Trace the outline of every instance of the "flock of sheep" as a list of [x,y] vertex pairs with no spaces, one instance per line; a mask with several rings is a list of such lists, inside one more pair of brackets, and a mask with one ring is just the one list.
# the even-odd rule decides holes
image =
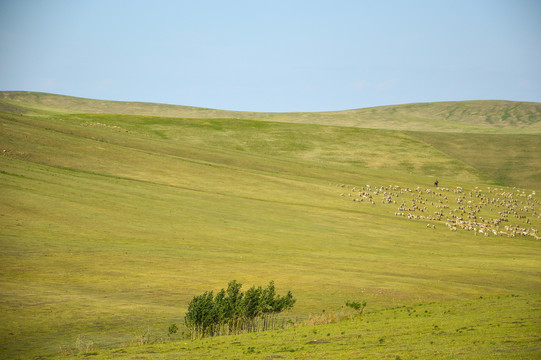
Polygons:
[[483,190],[478,187],[467,191],[460,187],[449,189],[444,187],[424,188],[418,187],[413,189],[400,187],[396,185],[380,186],[365,185],[352,187],[341,184],[336,186],[348,190],[340,195],[360,204],[382,205],[386,207],[395,207],[394,215],[412,220],[428,222],[426,227],[435,229],[438,222],[444,223],[449,230],[454,231],[461,229],[485,236],[506,236],[510,237],[521,236],[532,237],[537,240],[541,240],[537,229],[541,223],[541,215],[538,210],[541,203],[536,197],[534,191],[528,194],[524,191],[515,188],[511,189],[489,187]]

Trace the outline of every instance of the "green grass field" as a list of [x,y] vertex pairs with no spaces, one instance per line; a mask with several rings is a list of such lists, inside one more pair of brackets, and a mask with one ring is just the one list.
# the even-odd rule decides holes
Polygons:
[[[385,195],[372,191],[374,202],[357,202],[354,187],[421,188],[428,212],[439,210],[439,199],[426,192],[437,177],[446,191],[448,211],[477,202],[476,186],[495,201],[478,212],[487,222],[512,205],[502,198],[517,200],[507,223],[534,230],[541,229],[540,208],[541,159],[539,104],[462,103],[446,104],[447,123],[441,123],[443,104],[425,104],[423,115],[417,107],[378,108],[341,113],[327,119],[325,114],[251,114],[254,119],[213,110],[139,103],[133,104],[95,101],[44,94],[3,93],[0,99],[0,229],[0,352],[4,358],[60,357],[123,358],[249,358],[431,358],[538,358],[540,354],[541,247],[534,236],[480,236],[466,230],[449,231],[444,221],[414,220],[395,215],[400,202],[412,202],[410,193],[394,191],[396,203],[382,203]],[[168,326],[182,323],[187,304],[193,296],[208,290],[219,290],[234,278],[247,287],[275,281],[278,292],[291,289],[298,302],[287,317],[301,323],[311,314],[339,312],[347,300],[367,300],[368,306],[364,322],[349,320],[325,325],[296,327],[288,330],[190,341],[179,339],[145,347],[138,346],[145,334],[158,343],[167,338]],[[355,120],[359,113],[376,115],[367,124]],[[465,199],[452,191],[462,186]]]
[[[304,326],[283,330],[252,334],[201,339],[193,341],[183,340],[144,346],[126,346],[112,350],[98,351],[91,349],[80,357],[104,359],[271,359],[386,359],[536,359],[539,354],[539,297],[510,295],[505,297],[481,298],[464,301],[447,301],[394,308],[372,312],[361,321],[355,318],[325,325]],[[75,354],[66,354],[57,359],[76,358]],[[88,346],[91,341],[85,338],[82,343]],[[517,315],[521,310],[523,315]]]
[[46,112],[51,113],[98,113],[173,117],[178,118],[213,118],[263,120],[282,122],[343,126],[365,128],[466,133],[507,133],[540,134],[541,103],[502,101],[473,101],[425,103],[385,106],[370,108],[310,113],[295,112],[291,113],[265,113],[232,111],[172,105],[135,102],[119,102],[87,99],[42,93],[16,92],[0,92],[0,109],[8,112],[38,114]]

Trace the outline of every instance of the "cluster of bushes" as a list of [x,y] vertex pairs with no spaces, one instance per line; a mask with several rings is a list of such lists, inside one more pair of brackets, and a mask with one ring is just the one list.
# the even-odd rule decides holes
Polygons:
[[276,314],[292,308],[296,301],[289,290],[286,296],[277,296],[273,280],[264,288],[255,286],[244,292],[240,291],[243,285],[234,280],[228,284],[227,290],[222,289],[214,296],[212,291],[194,297],[188,306],[188,310],[185,316],[185,324],[191,332],[192,338],[210,336],[233,334],[244,332],[262,331],[276,328]]

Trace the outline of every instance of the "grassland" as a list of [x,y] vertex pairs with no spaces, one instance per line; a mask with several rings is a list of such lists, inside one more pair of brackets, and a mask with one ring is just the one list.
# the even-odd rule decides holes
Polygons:
[[[0,180],[2,195],[0,202],[0,303],[0,352],[7,358],[29,358],[66,353],[65,358],[76,356],[76,339],[93,343],[91,352],[95,358],[151,358],[244,357],[373,357],[427,358],[437,353],[443,358],[467,357],[476,358],[508,357],[533,358],[539,355],[540,243],[531,237],[481,237],[469,232],[452,232],[443,226],[428,229],[425,222],[394,216],[395,207],[350,201],[341,186],[394,186],[431,188],[435,176],[445,188],[493,188],[502,184],[540,190],[539,119],[535,104],[516,121],[512,111],[493,110],[506,120],[484,135],[456,132],[449,137],[437,132],[412,132],[406,116],[398,130],[370,128],[333,119],[332,127],[305,113],[295,121],[241,118],[172,116],[159,105],[140,104],[141,111],[130,104],[90,101],[82,109],[77,99],[38,94],[30,101],[27,94],[3,93],[0,121]],[[349,321],[317,327],[302,327],[276,332],[130,348],[148,331],[154,338],[166,338],[169,324],[181,324],[186,305],[195,294],[222,288],[233,278],[248,286],[276,282],[277,290],[291,289],[298,301],[289,318],[303,320],[311,313],[339,311],[348,299],[364,299],[368,304],[366,322]],[[463,126],[455,121],[454,130],[470,130],[479,124]],[[483,157],[470,162],[471,153],[484,149]],[[540,217],[530,216],[532,227],[540,229]],[[414,310],[427,316],[408,315]]]
[[496,101],[475,101],[424,103],[384,106],[380,107],[311,113],[296,112],[284,113],[271,113],[232,111],[174,105],[134,102],[119,102],[79,98],[43,93],[21,92],[0,92],[0,107],[10,112],[39,113],[46,111],[54,113],[96,113],[196,118],[213,118],[263,120],[281,122],[329,125],[379,129],[471,133],[506,133],[541,134],[541,128],[541,104],[528,102]]
[[[98,351],[90,350],[91,358],[102,359],[260,359],[418,359],[535,359],[539,353],[538,335],[539,325],[539,297],[509,295],[505,297],[471,299],[467,301],[449,301],[400,307],[371,312],[363,321],[352,319],[326,325],[309,325],[285,330],[235,336],[229,336],[191,341],[184,340],[145,346],[128,346],[112,350]],[[63,359],[77,357],[70,355],[57,357]],[[517,316],[519,310],[523,315]]]
[[443,133],[416,132],[411,135],[425,142],[454,158],[477,169],[490,178],[495,180],[500,184],[510,186],[517,186],[527,188],[538,189],[541,182],[541,165],[539,161],[541,150],[541,137],[537,135],[525,134],[455,134],[451,135]]

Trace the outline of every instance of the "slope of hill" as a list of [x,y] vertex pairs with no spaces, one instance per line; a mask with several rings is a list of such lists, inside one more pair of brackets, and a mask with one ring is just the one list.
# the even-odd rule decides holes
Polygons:
[[119,102],[79,98],[52,94],[24,92],[5,92],[0,92],[0,109],[11,109],[15,106],[20,108],[21,112],[34,111],[44,111],[79,113],[105,113],[193,118],[229,118],[263,120],[273,121],[384,129],[452,132],[497,133],[541,133],[541,103],[502,101],[474,101],[427,103],[398,105],[340,111],[312,113],[263,113],[230,111],[171,105],[136,102]]
[[[480,298],[464,301],[449,301],[427,304],[419,304],[371,312],[361,321],[354,319],[323,325],[297,327],[285,330],[204,339],[193,341],[177,341],[137,346],[125,346],[113,350],[93,349],[79,356],[87,356],[97,360],[108,359],[177,359],[181,358],[200,359],[297,359],[301,358],[318,359],[430,359],[434,358],[451,360],[458,359],[535,359],[541,350],[536,335],[539,327],[540,299],[536,297],[511,295],[503,298]],[[503,321],[494,322],[495,311]],[[56,359],[72,358],[65,355]]]
[[[298,301],[290,317],[304,319],[312,312],[339,310],[348,299],[368,300],[370,312],[434,301],[445,319],[442,301],[460,301],[461,306],[481,296],[492,300],[478,303],[485,323],[499,324],[501,314],[521,323],[523,309],[538,303],[541,287],[539,274],[541,249],[532,229],[540,229],[539,194],[497,186],[488,171],[478,171],[479,163],[461,161],[460,147],[444,152],[436,147],[452,147],[443,134],[242,119],[166,117],[84,112],[63,109],[60,104],[43,106],[3,99],[0,117],[0,230],[0,350],[6,358],[33,358],[77,347],[78,338],[93,342],[93,350],[141,341],[147,332],[156,337],[166,337],[169,324],[181,324],[186,305],[193,296],[208,290],[218,290],[234,278],[247,286],[262,285],[274,279],[278,289],[291,289]],[[505,225],[528,229],[526,234],[513,237],[462,230],[450,231],[443,220],[428,219],[438,211],[462,213],[478,203],[479,188],[495,203],[479,209],[478,218],[499,219],[512,201],[517,204]],[[499,141],[499,146],[513,149],[522,144],[532,149],[529,160],[517,155],[511,170],[525,174],[528,161],[538,161],[537,142],[513,134],[480,135],[479,142]],[[519,354],[535,354],[537,338],[530,336],[539,310],[527,315],[526,328],[502,324],[515,346],[526,346]],[[399,207],[420,204],[416,219],[398,215]],[[439,177],[446,198],[434,198],[434,177]],[[449,338],[447,354],[453,354],[464,342]],[[399,348],[405,344],[388,332],[383,337]],[[511,351],[507,339],[500,333],[493,341]],[[369,338],[379,346],[380,323]],[[386,355],[383,347],[370,347],[377,357]],[[358,194],[368,184],[373,191],[365,198]],[[337,327],[326,331],[338,338],[343,330]],[[402,333],[415,330],[419,323],[410,323]],[[528,300],[513,304],[511,294]],[[475,349],[479,338],[467,337]],[[487,146],[485,151],[499,153],[500,149]],[[393,322],[393,315],[380,321]],[[187,346],[193,353],[198,344]],[[459,321],[466,324],[472,314]]]
[[[435,149],[471,166],[500,184],[538,189],[541,183],[541,135],[541,103],[498,101],[475,101],[410,104],[332,112],[310,113],[266,113],[240,112],[161,104],[134,102],[119,102],[87,99],[43,93],[21,92],[0,92],[0,111],[22,114],[61,114],[65,115],[82,113],[160,116],[160,120],[153,120],[155,128],[175,122],[165,118],[220,119],[254,120],[353,127],[368,129],[406,130],[418,132],[409,135],[425,142]],[[375,163],[379,152],[367,151],[356,151],[356,162],[361,163]],[[415,160],[416,156],[409,156],[404,165]],[[442,172],[437,176],[444,176],[446,167],[442,166]],[[528,136],[497,136],[496,135],[516,135],[522,134]],[[486,134],[480,137],[467,134]],[[397,166],[391,162],[387,166]]]
[[541,190],[541,136],[529,134],[455,134],[428,132],[411,132],[410,134],[415,138],[423,141],[446,154],[478,170],[499,184],[510,186],[517,186]]

